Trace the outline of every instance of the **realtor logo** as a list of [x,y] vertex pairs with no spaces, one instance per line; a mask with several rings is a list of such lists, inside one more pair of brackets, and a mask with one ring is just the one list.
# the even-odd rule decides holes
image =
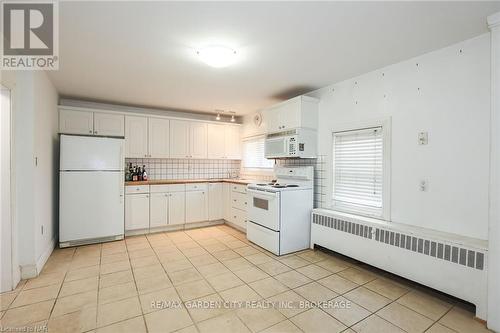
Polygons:
[[40,69],[47,70],[51,70],[58,69],[58,9],[57,2],[10,2],[6,1],[2,3],[2,36],[1,69],[28,70]]

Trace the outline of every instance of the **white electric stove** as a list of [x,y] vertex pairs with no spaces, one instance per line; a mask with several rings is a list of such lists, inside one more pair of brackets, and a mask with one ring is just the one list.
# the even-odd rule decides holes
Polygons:
[[277,255],[282,255],[308,248],[310,241],[310,222],[313,203],[314,170],[312,166],[305,167],[275,167],[277,181],[273,183],[261,183],[249,184],[247,188],[249,199],[249,205],[247,229],[247,239],[256,244]]

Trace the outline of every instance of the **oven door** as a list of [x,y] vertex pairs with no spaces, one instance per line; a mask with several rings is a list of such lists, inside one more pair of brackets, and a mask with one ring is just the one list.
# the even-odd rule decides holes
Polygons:
[[265,144],[265,157],[268,158],[272,158],[287,157],[289,156],[288,147],[288,137],[273,137],[275,138],[270,138],[266,139]]
[[252,222],[269,229],[276,231],[280,230],[280,192],[270,192],[248,189],[247,191],[249,198],[249,204],[248,219]]

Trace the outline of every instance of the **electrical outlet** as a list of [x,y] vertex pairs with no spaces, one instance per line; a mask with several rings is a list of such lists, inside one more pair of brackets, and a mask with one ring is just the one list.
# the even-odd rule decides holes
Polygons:
[[420,191],[426,191],[428,186],[428,184],[426,180],[421,180],[419,186]]
[[421,145],[427,145],[428,143],[428,132],[420,132],[418,136],[418,144]]

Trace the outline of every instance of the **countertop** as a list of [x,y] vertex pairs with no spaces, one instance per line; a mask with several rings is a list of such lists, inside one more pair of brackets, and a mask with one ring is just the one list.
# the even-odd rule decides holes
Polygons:
[[198,183],[216,183],[221,182],[239,184],[246,185],[251,183],[262,182],[262,181],[247,179],[234,179],[230,178],[228,179],[171,179],[159,180],[137,181],[126,181],[125,186],[149,185],[160,185],[175,184]]

